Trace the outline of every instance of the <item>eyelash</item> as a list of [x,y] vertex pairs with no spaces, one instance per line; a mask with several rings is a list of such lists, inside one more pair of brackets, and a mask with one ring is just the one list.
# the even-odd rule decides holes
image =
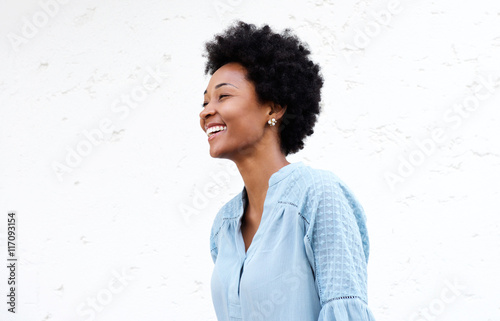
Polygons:
[[[231,95],[220,95],[219,98],[219,100],[224,97],[229,96]],[[209,103],[203,103],[202,105],[202,109],[203,108]]]

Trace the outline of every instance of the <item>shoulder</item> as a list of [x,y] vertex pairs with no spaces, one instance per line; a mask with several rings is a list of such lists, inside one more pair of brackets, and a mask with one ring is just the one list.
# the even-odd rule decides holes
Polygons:
[[305,164],[299,173],[302,177],[304,188],[311,195],[321,196],[327,194],[334,194],[330,196],[336,196],[336,200],[343,200],[350,203],[355,206],[360,205],[355,195],[348,185],[338,176],[333,172],[329,170],[314,168]]
[[231,219],[232,218],[237,217],[239,212],[238,209],[241,205],[240,203],[241,201],[242,193],[240,192],[222,206],[218,212],[213,220],[211,231],[210,239],[212,240],[215,238],[227,219]]
[[305,184],[309,187],[319,189],[323,188],[332,184],[339,183],[341,182],[340,178],[330,170],[315,168],[308,165],[305,165],[300,168],[300,173],[308,184]]
[[307,196],[308,200],[307,205],[304,209],[304,215],[310,223],[310,228],[309,233],[313,234],[319,227],[323,230],[327,227],[338,228],[334,225],[330,225],[335,222],[346,228],[351,229],[353,233],[359,235],[365,254],[367,261],[369,252],[369,243],[366,222],[366,217],[364,209],[357,197],[347,184],[335,174],[328,170],[316,169],[306,166],[304,169],[304,177],[311,181],[307,185]]
[[226,203],[221,208],[216,215],[213,221],[210,234],[210,251],[212,259],[215,264],[218,254],[218,237],[228,219],[235,218],[239,214],[238,208],[242,205],[240,205],[242,193],[240,192],[230,200]]
[[345,183],[334,173],[329,170],[316,168],[306,165],[302,165],[295,175],[296,177],[297,186],[301,191],[302,195],[306,202],[305,206],[309,208],[320,201],[324,197],[333,198],[338,201],[343,201],[348,202],[348,198],[352,193]]

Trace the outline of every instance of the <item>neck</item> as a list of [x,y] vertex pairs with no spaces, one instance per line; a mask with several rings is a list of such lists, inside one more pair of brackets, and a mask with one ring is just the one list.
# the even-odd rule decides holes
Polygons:
[[248,199],[247,211],[251,211],[255,215],[261,218],[265,199],[269,185],[268,185],[270,177],[276,172],[286,165],[291,164],[286,159],[284,154],[281,151],[278,144],[273,144],[275,148],[270,147],[255,151],[252,153],[234,161],[243,179]]

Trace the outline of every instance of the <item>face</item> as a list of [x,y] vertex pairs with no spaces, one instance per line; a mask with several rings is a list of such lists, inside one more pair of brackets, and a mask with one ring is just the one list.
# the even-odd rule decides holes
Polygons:
[[[215,158],[225,158],[235,160],[243,155],[247,155],[257,148],[264,138],[268,127],[266,128],[267,122],[270,118],[271,106],[267,104],[259,104],[253,83],[245,79],[246,69],[238,63],[228,63],[220,68],[212,75],[204,95],[204,106],[200,116],[200,124],[203,131],[209,133],[208,142],[210,146],[210,155]],[[212,129],[220,130],[211,134]]]

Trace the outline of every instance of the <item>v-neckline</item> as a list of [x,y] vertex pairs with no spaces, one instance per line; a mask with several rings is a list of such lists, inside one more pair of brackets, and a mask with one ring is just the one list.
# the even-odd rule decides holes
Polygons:
[[[248,205],[248,198],[246,191],[246,187],[244,187],[243,190],[243,196],[242,201],[243,199],[243,204],[240,216],[238,223],[238,232],[240,239],[240,247],[243,251],[244,257],[245,259],[247,257],[251,249],[256,246],[253,246],[255,242],[254,242],[257,235],[261,229],[262,224],[264,219],[264,205],[262,215],[258,226],[247,249],[246,248],[245,239],[244,241],[243,233],[241,229],[243,224],[243,220],[245,215],[246,208]],[[264,202],[264,204],[265,205],[266,201],[268,197],[269,187],[268,188]]]
[[239,242],[240,243],[238,247],[240,253],[243,261],[245,261],[254,250],[253,249],[259,244],[254,242],[259,239],[261,233],[265,226],[265,223],[270,213],[266,213],[266,205],[271,191],[274,190],[276,184],[283,179],[297,167],[305,165],[301,161],[294,163],[290,163],[284,166],[274,173],[271,176],[268,183],[268,187],[264,201],[262,214],[260,222],[258,227],[247,250],[245,248],[245,244],[241,228],[243,216],[248,198],[245,185],[240,195],[241,195],[240,204],[240,212],[238,218],[237,231]]
[[[241,232],[245,250],[245,253],[247,253],[254,239],[259,227],[260,227],[262,221],[262,217],[263,213],[262,212],[258,223],[259,224],[255,224],[249,223],[248,211],[248,207],[249,203],[245,202],[244,204],[242,217],[241,218],[240,230]],[[245,233],[252,233],[250,243],[247,249],[247,246],[243,230],[244,226],[247,229]],[[254,227],[257,226],[257,228]]]
[[240,267],[237,291],[239,297],[241,281],[244,268],[247,263],[251,258],[256,250],[255,249],[259,244],[260,238],[260,234],[264,233],[263,231],[266,227],[266,223],[270,214],[265,212],[267,207],[269,212],[272,208],[266,205],[269,201],[269,197],[274,191],[276,187],[275,185],[293,171],[297,166],[303,166],[303,162],[298,162],[296,163],[290,163],[271,175],[263,206],[263,210],[260,222],[258,227],[247,250],[245,248],[245,244],[241,228],[243,216],[248,198],[245,185],[240,195],[242,197],[240,198],[239,209],[236,231],[237,237],[237,251],[240,256]]

